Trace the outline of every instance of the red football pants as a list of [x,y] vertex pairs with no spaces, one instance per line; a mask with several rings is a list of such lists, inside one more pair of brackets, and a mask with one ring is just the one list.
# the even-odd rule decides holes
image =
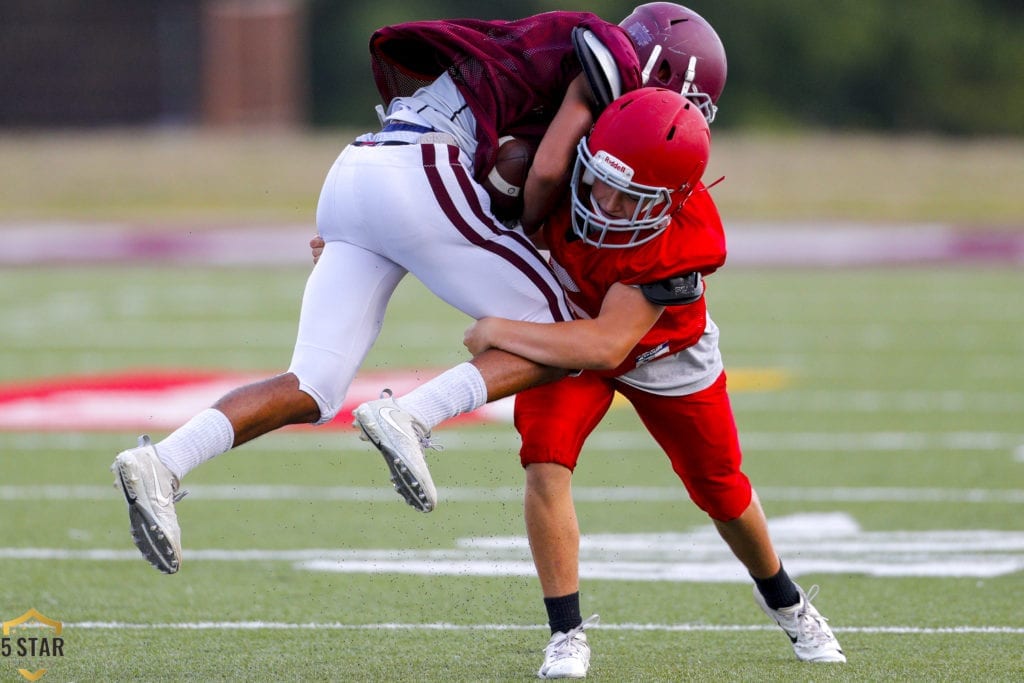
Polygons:
[[522,438],[520,456],[523,467],[535,463],[555,463],[574,470],[585,440],[608,411],[616,391],[622,393],[631,403],[647,429],[664,451],[695,504],[715,520],[730,521],[740,516],[750,504],[752,494],[749,480],[741,470],[742,453],[727,391],[725,372],[707,389],[685,396],[666,396],[649,393],[593,373],[584,372],[580,375],[518,393],[515,405],[515,425]]

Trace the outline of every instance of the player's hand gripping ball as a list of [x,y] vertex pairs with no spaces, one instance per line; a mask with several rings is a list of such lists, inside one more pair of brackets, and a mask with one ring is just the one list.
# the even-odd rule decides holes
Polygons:
[[512,136],[505,136],[499,139],[499,147],[495,164],[483,184],[491,199],[492,210],[496,217],[502,220],[514,220],[520,217],[523,207],[523,189],[532,160],[534,151],[529,144]]

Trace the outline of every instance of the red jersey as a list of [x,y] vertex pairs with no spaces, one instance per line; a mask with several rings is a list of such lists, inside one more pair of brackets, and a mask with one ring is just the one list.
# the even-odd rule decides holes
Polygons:
[[[578,239],[572,229],[569,202],[564,203],[549,219],[544,228],[544,237],[551,254],[552,265],[574,307],[592,318],[597,317],[606,294],[613,284],[642,285],[697,271],[706,276],[724,264],[726,256],[725,236],[718,210],[704,185],[700,184],[660,236],[635,247],[615,249],[595,247]],[[648,361],[674,354],[695,344],[706,328],[706,301],[702,297],[691,304],[667,307],[651,330],[644,336],[617,369],[599,373],[606,376],[618,376]]]
[[623,93],[641,86],[640,64],[633,43],[623,29],[587,12],[552,11],[512,21],[463,19],[410,22],[381,28],[370,39],[370,52],[375,83],[386,105],[398,96],[409,96],[447,71],[475,115],[478,146],[473,164],[478,180],[484,178],[493,166],[499,135],[515,135],[536,147],[559,107],[572,80],[583,71],[573,45],[572,30],[578,26],[590,30],[609,49],[619,69]]

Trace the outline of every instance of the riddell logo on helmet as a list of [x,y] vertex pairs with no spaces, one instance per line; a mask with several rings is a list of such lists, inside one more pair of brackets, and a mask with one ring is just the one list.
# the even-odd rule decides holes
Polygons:
[[629,165],[613,156],[602,150],[597,153],[594,157],[594,163],[596,167],[602,168],[611,175],[618,176],[626,181],[630,181],[634,174],[634,170]]

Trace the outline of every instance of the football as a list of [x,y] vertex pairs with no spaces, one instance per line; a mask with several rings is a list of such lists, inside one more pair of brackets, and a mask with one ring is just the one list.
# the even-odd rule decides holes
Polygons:
[[495,163],[483,184],[491,199],[492,212],[501,220],[513,220],[518,218],[522,211],[522,192],[533,156],[533,148],[527,143],[512,136],[504,136],[499,139],[499,147]]

